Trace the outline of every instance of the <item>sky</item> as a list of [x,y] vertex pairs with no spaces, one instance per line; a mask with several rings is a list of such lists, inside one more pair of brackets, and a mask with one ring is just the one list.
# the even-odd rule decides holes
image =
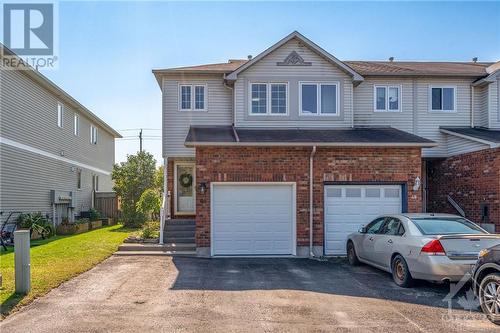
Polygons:
[[221,62],[258,54],[293,31],[297,30],[341,60],[386,60],[392,56],[399,60],[469,61],[476,56],[481,61],[500,61],[500,2],[299,2],[150,2],[60,1],[59,6],[59,65],[57,70],[45,70],[44,74],[102,119],[126,137],[116,141],[116,162],[124,161],[127,154],[135,154],[139,150],[138,129],[144,127],[144,149],[154,154],[159,165],[162,161],[161,150],[161,91],[152,73],[152,69]]

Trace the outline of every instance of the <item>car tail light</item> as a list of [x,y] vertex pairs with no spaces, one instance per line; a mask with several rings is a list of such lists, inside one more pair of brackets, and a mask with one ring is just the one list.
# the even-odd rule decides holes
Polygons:
[[442,245],[439,240],[436,239],[429,242],[422,247],[421,252],[422,253],[424,253],[432,255],[445,255],[445,251]]

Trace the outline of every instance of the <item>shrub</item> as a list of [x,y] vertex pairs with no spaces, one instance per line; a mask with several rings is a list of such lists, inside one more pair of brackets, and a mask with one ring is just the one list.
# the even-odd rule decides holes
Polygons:
[[19,227],[26,229],[30,229],[30,233],[35,229],[40,232],[42,232],[42,237],[50,237],[55,234],[55,230],[53,226],[49,220],[39,212],[35,213],[28,213],[20,214],[17,220]]
[[96,209],[92,208],[89,211],[90,222],[91,221],[96,221],[100,219],[100,214]]
[[161,201],[160,194],[156,190],[152,189],[146,189],[141,195],[139,200],[136,205],[137,211],[144,214],[148,215],[151,219],[158,219],[160,211],[161,205]]
[[149,222],[145,223],[141,231],[141,238],[145,239],[158,238],[159,236],[160,223],[156,221],[152,221],[154,222]]

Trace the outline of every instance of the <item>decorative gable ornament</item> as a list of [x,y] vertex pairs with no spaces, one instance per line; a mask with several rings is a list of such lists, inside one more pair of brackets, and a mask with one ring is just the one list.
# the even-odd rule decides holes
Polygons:
[[305,62],[303,58],[295,51],[292,51],[286,58],[283,62],[278,62],[277,65],[280,66],[310,66],[313,64],[310,62]]

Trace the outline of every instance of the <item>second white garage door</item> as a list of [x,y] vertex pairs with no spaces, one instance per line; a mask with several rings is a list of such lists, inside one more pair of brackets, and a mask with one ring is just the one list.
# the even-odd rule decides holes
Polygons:
[[212,184],[212,213],[211,217],[212,225],[212,255],[290,255],[295,254],[295,185],[290,183],[234,183],[230,184]]
[[325,255],[346,255],[346,241],[349,234],[357,231],[362,225],[366,225],[378,215],[402,213],[402,191],[400,185],[327,185],[325,188]]

